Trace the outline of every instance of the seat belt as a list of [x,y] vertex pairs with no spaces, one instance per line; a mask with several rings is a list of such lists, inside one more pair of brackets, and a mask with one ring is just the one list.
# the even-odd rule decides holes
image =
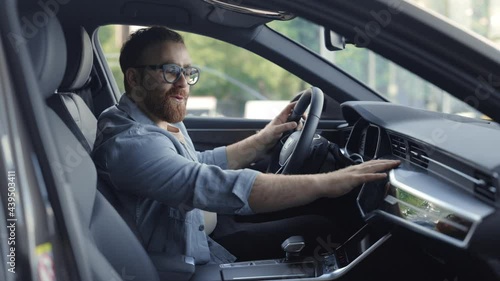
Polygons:
[[55,94],[47,99],[47,103],[50,108],[56,112],[56,113],[62,120],[81,144],[85,148],[89,154],[93,151],[82,132],[78,127],[72,116],[61,97],[60,94]]

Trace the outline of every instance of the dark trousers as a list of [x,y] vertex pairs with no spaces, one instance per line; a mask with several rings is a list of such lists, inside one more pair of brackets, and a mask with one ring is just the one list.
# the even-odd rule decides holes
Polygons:
[[335,233],[339,231],[333,222],[325,217],[319,215],[309,214],[277,219],[276,220],[251,222],[247,219],[241,219],[242,217],[230,215],[218,215],[218,221],[217,226],[210,236],[216,241],[237,257],[238,261],[244,261],[262,259],[284,258],[285,254],[281,247],[282,242],[291,236],[300,235],[304,237],[306,246],[301,253],[307,256],[314,256],[324,252],[332,251],[335,247],[335,242],[343,242],[341,241],[333,241],[338,238]]

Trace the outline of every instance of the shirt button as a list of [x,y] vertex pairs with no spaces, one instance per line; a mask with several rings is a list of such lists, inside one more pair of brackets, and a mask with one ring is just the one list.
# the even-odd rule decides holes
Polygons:
[[200,225],[199,227],[199,231],[204,231],[204,225]]

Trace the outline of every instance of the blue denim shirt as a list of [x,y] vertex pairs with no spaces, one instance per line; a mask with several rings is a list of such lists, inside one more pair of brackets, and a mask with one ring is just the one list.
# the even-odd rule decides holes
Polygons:
[[131,99],[124,94],[118,104],[107,109],[99,116],[97,137],[92,155],[100,177],[112,187],[127,211],[134,219],[146,250],[151,253],[161,253],[170,257],[183,256],[195,258],[195,264],[204,264],[210,262],[222,263],[235,261],[235,257],[205,234],[204,229],[204,220],[201,209],[213,212],[229,214],[252,214],[248,202],[248,197],[258,172],[250,169],[234,170],[227,170],[226,147],[220,147],[210,151],[196,152],[183,122],[172,124],[181,130],[186,142],[181,143],[173,134],[159,127],[143,113]]

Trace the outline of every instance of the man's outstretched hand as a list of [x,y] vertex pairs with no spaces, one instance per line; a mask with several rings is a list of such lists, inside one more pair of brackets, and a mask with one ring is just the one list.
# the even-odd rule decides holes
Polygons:
[[250,208],[256,213],[276,211],[307,204],[324,197],[332,198],[341,196],[345,194],[364,183],[383,179],[387,177],[386,171],[396,168],[400,164],[400,160],[373,160],[357,165],[349,166],[349,167],[328,173],[309,175],[286,175],[264,174],[258,175],[255,181],[249,197]]
[[344,195],[356,187],[364,183],[384,179],[387,177],[386,171],[390,170],[399,166],[400,162],[399,160],[370,160],[372,161],[365,162],[358,165],[354,165],[326,174],[322,174],[324,182],[323,189],[320,193],[322,197],[336,197]]

